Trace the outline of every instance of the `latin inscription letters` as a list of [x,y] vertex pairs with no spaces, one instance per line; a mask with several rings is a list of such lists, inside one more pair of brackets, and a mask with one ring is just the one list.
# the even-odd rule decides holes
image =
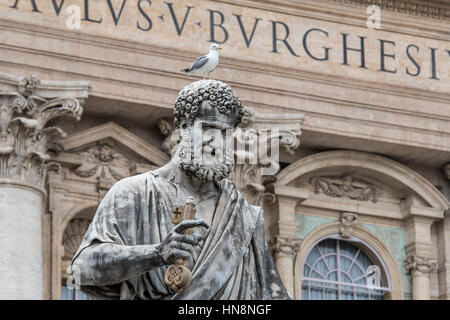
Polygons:
[[100,24],[102,22],[103,18],[102,18],[99,20],[94,20],[89,17],[89,0],[84,0],[85,8],[85,15],[83,21],[87,21],[89,22],[96,23]]
[[325,47],[323,48],[325,53],[323,58],[317,57],[311,54],[307,44],[307,39],[310,33],[314,31],[317,31],[322,33],[326,35],[328,39],[328,32],[325,31],[320,29],[313,28],[313,29],[308,30],[305,34],[303,38],[303,46],[306,53],[313,59],[319,61],[327,61],[329,58],[329,50],[331,50],[331,48]]
[[186,6],[187,8],[186,12],[184,16],[183,21],[181,24],[181,27],[180,25],[173,8],[173,3],[164,2],[168,6],[172,19],[177,32],[178,36],[181,36],[187,20],[190,12],[193,7],[189,6]]
[[241,31],[247,48],[249,48],[254,35],[256,29],[259,22],[259,21],[263,20],[260,18],[255,18],[255,23],[254,23],[252,31],[250,36],[248,39],[247,33],[243,24],[241,15],[233,14],[236,17]]
[[123,11],[125,5],[127,0],[123,0],[120,10],[118,15],[117,15],[112,3],[111,4],[111,0],[107,0],[108,5],[112,16],[115,24],[117,26]]
[[[272,52],[275,53],[280,54],[280,52],[278,52],[277,43],[279,41],[283,42],[289,51],[293,56],[299,57],[294,51],[287,41],[288,38],[290,33],[289,27],[283,22],[279,21],[271,21],[272,23],[272,38],[273,48]],[[277,30],[277,25],[281,25],[284,29],[285,35],[283,39],[279,38],[278,39]]]
[[419,75],[421,71],[420,65],[418,63],[411,55],[410,50],[410,48],[415,48],[417,53],[419,52],[419,47],[413,44],[409,44],[406,50],[407,55],[411,62],[415,65],[416,69],[416,71],[417,72],[413,73],[410,72],[408,67],[406,67],[406,73],[411,76],[415,77]]
[[[195,30],[202,32],[202,22],[209,20],[209,37],[205,41],[223,44],[229,41],[243,40],[244,48],[250,49],[253,42],[258,41],[265,41],[272,49],[267,53],[284,54],[289,54],[295,57],[301,57],[303,63],[310,59],[320,63],[329,61],[334,56],[330,54],[335,48],[335,34],[329,30],[313,27],[305,31],[300,32],[282,20],[272,20],[261,17],[251,17],[233,12],[225,14],[217,8],[206,8],[201,10],[183,2],[184,7],[177,11],[176,6],[180,6],[179,2],[169,2],[162,0],[137,0],[136,29],[143,32],[152,31],[155,20],[152,20],[150,9],[155,10],[154,14],[160,15],[161,23],[168,23],[164,19],[164,13],[168,11],[168,21],[173,24],[178,37],[188,37],[186,26],[194,24],[198,26]],[[355,53],[359,53],[360,57],[359,68],[366,69],[366,50],[379,50],[380,66],[377,71],[395,74],[403,72],[412,77],[420,77],[423,67],[429,67],[430,71],[428,79],[439,81],[439,76],[444,77],[449,75],[442,72],[442,66],[441,62],[442,52],[446,51],[450,59],[450,50],[446,48],[432,47],[424,48],[414,44],[407,44],[401,51],[393,40],[381,39],[375,44],[375,40],[360,35],[341,32],[337,34],[341,38],[342,52],[342,65],[351,66]],[[84,16],[82,20],[91,23],[102,24],[103,20],[102,12],[110,12],[113,23],[113,27],[117,27],[123,16],[127,14],[126,5],[130,6],[130,1],[124,0],[84,0]],[[42,14],[52,14],[59,16],[67,1],[63,0],[51,0],[52,8],[47,13],[48,7],[38,7],[39,1],[33,0],[9,0],[14,3],[8,8]],[[429,54],[425,60],[417,58],[421,49],[424,53],[429,49]],[[98,3],[103,3],[105,11],[98,11]],[[317,46],[320,40],[334,45],[327,45]],[[400,64],[396,61],[407,58],[407,63]],[[73,30],[79,28],[72,28],[72,23],[67,23],[68,28]],[[303,49],[306,54],[303,58],[299,52]],[[359,36],[359,47],[354,43]],[[96,6],[96,10],[89,11],[92,6]],[[192,17],[197,9],[196,20]],[[229,30],[236,30],[232,34]],[[366,48],[368,42],[370,46]],[[353,51],[353,56],[349,56]]]
[[[228,31],[227,30],[223,25],[225,21],[225,17],[224,16],[220,11],[207,9],[209,10],[210,16],[210,41],[208,42],[215,42],[213,43],[223,44],[227,42],[229,35]],[[223,31],[224,37],[222,41],[220,41],[216,39],[215,29],[216,27],[220,28]],[[220,20],[217,24],[215,21],[215,16],[218,15]]]
[[143,31],[150,31],[152,28],[153,24],[151,19],[142,7],[142,3],[147,3],[150,8],[151,4],[151,1],[149,0],[139,0],[138,5],[139,12],[140,12],[143,17],[144,17],[148,24],[148,25],[146,28],[141,26],[141,25],[138,20],[137,24],[137,28]]
[[349,48],[347,44],[347,40],[348,34],[344,33],[341,33],[343,37],[343,65],[348,65],[349,67],[348,60],[348,54],[347,56],[348,51],[351,51],[360,52],[361,57],[361,61],[360,68],[362,68],[367,69],[365,65],[365,50],[364,43],[365,37],[358,36],[360,37],[360,49],[353,48]]
[[394,60],[395,60],[395,54],[387,54],[385,51],[385,44],[390,44],[394,46],[395,48],[395,42],[392,41],[382,40],[379,39],[380,45],[380,69],[379,71],[391,73],[394,73],[394,75],[397,71],[397,69],[393,70],[389,70],[385,68],[385,59],[386,57],[391,58]]

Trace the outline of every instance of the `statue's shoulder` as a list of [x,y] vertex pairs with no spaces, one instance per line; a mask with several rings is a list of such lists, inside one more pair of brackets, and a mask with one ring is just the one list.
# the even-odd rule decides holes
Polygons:
[[114,184],[108,193],[120,194],[129,193],[136,193],[141,192],[147,190],[150,184],[148,183],[152,176],[152,171],[151,171],[129,177],[120,180]]

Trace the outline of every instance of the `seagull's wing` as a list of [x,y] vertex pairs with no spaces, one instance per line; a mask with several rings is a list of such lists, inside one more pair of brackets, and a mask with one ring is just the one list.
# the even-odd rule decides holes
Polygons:
[[188,69],[181,70],[188,73],[199,69],[201,68],[208,62],[209,58],[207,55],[205,55],[196,59],[191,65]]
[[208,62],[209,58],[207,55],[205,55],[198,58],[192,63],[191,68],[192,70],[196,69],[200,69],[202,67]]

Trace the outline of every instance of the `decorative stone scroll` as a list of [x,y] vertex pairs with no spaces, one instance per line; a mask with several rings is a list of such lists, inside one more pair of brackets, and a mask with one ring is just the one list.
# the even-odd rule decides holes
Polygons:
[[[7,86],[3,85],[0,91],[0,180],[8,180],[25,183],[43,189],[44,183],[47,171],[51,169],[58,169],[60,165],[49,161],[50,157],[49,152],[59,152],[63,149],[57,140],[66,135],[59,127],[46,127],[47,122],[57,117],[68,116],[79,120],[83,110],[81,105],[83,100],[67,97],[48,98],[36,93],[41,82],[35,75],[16,82],[16,91],[11,85]],[[13,79],[10,75],[8,80]],[[8,91],[4,91],[6,86]]]
[[310,178],[309,182],[314,186],[314,192],[317,194],[322,193],[331,197],[347,198],[353,200],[377,202],[376,195],[376,190],[373,185],[363,180],[354,178],[348,174],[343,176],[317,176]]
[[404,263],[405,268],[406,272],[414,276],[419,275],[423,275],[427,276],[429,273],[437,270],[437,266],[436,262],[428,258],[415,255],[411,255],[409,256],[408,256]]
[[352,235],[353,229],[356,224],[357,220],[357,214],[349,212],[341,212],[340,220],[341,222],[340,229],[340,235],[344,238],[350,238]]

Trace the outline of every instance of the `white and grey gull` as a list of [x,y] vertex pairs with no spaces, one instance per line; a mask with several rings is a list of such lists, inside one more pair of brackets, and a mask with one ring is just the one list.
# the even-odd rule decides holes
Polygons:
[[222,48],[216,44],[211,44],[209,49],[209,53],[198,58],[191,64],[189,68],[183,69],[181,71],[187,74],[198,74],[203,75],[204,79],[208,74],[208,78],[211,72],[215,70],[219,63],[219,52]]

